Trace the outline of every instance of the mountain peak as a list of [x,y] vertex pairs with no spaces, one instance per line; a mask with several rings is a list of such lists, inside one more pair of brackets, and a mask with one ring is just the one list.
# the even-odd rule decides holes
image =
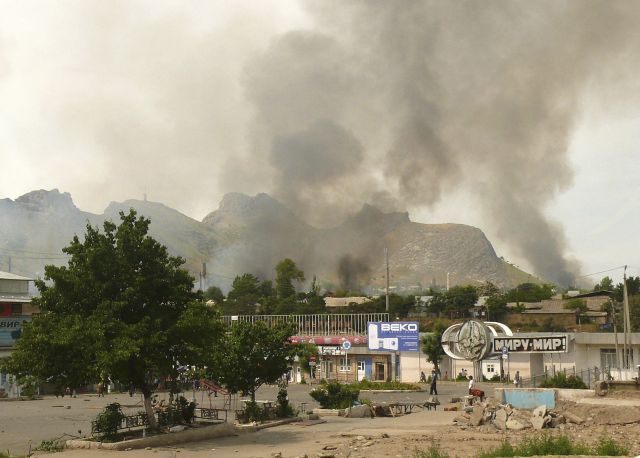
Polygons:
[[53,189],[49,191],[41,189],[41,190],[32,191],[17,198],[15,202],[26,209],[34,211],[61,210],[77,210],[77,208],[73,202],[71,195],[67,192],[62,193],[57,189]]
[[220,227],[227,227],[243,225],[249,220],[253,220],[261,218],[277,219],[282,218],[296,218],[292,211],[290,210],[277,200],[265,193],[260,193],[254,196],[249,196],[245,194],[236,192],[224,194],[218,209],[210,213],[203,219],[203,223],[213,226]]

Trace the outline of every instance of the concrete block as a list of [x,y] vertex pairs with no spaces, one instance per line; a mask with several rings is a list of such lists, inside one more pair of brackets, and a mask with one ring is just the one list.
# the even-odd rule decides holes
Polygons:
[[547,412],[547,407],[544,405],[542,405],[533,410],[532,416],[535,417],[542,417],[546,416]]
[[533,409],[541,405],[545,405],[548,408],[554,408],[556,404],[556,392],[554,389],[536,388],[520,388],[516,389],[510,388],[497,388],[495,391],[497,396],[501,397],[501,403],[508,403],[516,408]]
[[513,419],[509,419],[506,423],[506,428],[510,430],[516,430],[516,431],[520,430],[525,429],[526,426],[518,420]]

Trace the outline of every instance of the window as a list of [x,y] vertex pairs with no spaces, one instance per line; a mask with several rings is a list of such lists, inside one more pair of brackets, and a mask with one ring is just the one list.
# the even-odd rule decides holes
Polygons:
[[14,315],[21,315],[22,313],[22,304],[20,303],[15,303],[11,304],[11,314]]
[[[616,356],[616,352],[614,348],[613,349],[601,349],[600,352],[601,360],[601,364],[602,368],[618,368],[618,364]],[[630,359],[634,358],[633,357],[633,353],[632,349],[627,351]],[[619,353],[621,360],[624,356],[624,351],[621,347]]]
[[339,372],[351,372],[351,366],[352,360],[346,357],[344,358],[340,358],[340,361]]
[[487,364],[487,369],[486,369],[488,373],[495,373],[495,365],[493,364]]

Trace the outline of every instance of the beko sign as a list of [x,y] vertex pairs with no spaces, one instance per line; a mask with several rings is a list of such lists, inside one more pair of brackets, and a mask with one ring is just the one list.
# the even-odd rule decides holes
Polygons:
[[416,322],[369,322],[367,335],[368,339],[368,348],[371,350],[388,351],[419,351],[419,324]]
[[388,332],[418,332],[419,328],[417,323],[380,323],[380,327],[381,331]]

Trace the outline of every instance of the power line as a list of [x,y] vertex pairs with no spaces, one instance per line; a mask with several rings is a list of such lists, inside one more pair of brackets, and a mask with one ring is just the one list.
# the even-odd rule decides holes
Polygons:
[[609,272],[621,269],[622,269],[626,266],[622,265],[624,266],[620,266],[598,272],[587,274],[576,277],[575,278],[577,279],[591,276]]

